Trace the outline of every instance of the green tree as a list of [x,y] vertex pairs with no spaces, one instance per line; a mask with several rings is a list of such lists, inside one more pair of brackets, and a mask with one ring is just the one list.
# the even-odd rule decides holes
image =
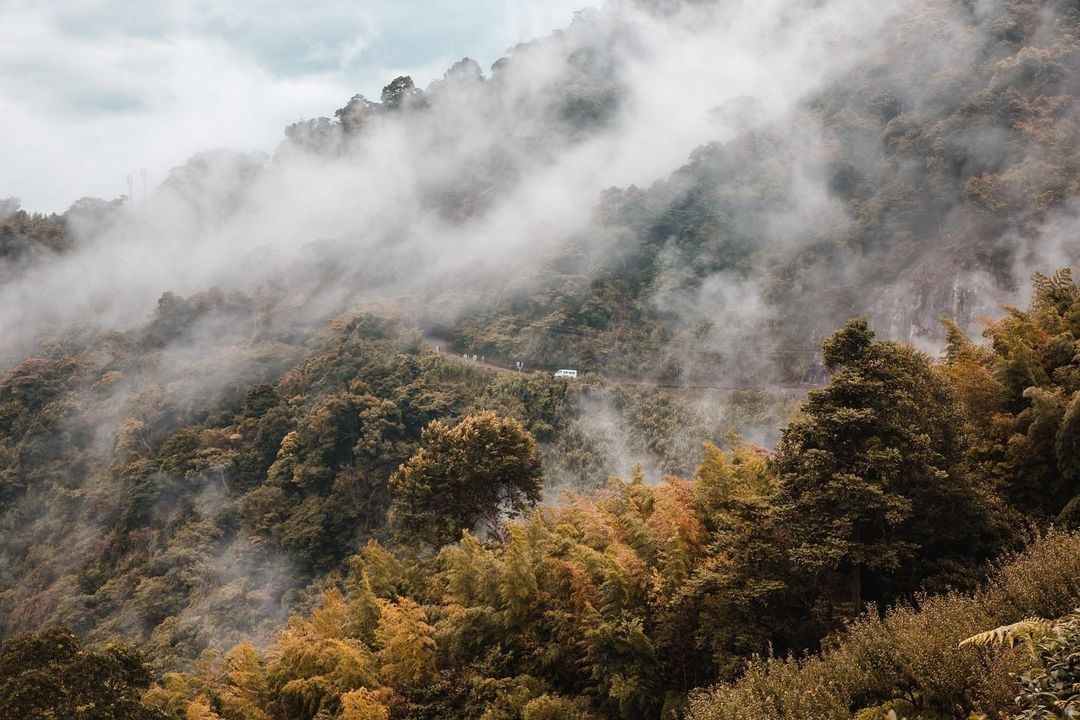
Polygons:
[[536,441],[519,421],[487,411],[468,417],[453,428],[440,421],[433,421],[423,430],[420,449],[390,478],[394,493],[393,516],[404,534],[438,545],[454,541],[465,530],[470,530],[482,524],[495,533],[500,529],[499,515],[519,516],[539,501],[542,485],[542,463]]
[[37,633],[13,638],[0,645],[0,717],[24,720],[52,719],[81,720],[164,720],[164,715],[143,705],[139,699],[151,681],[151,673],[141,653],[128,645],[112,645],[99,652],[87,650],[70,630],[59,626]]
[[926,578],[937,575],[954,580],[948,573],[955,567],[973,567],[987,548],[982,540],[989,530],[988,501],[969,479],[963,467],[962,412],[949,383],[925,355],[908,346],[892,342],[875,342],[865,319],[854,319],[823,343],[826,364],[834,373],[829,386],[810,393],[800,415],[785,429],[773,460],[781,483],[777,503],[780,528],[790,544],[790,554],[795,570],[810,580],[810,587],[828,600],[833,588],[846,586],[848,609],[860,609],[864,600],[890,599],[915,589]]
[[399,76],[382,89],[381,98],[384,107],[390,110],[408,109],[421,104],[423,100],[423,92],[416,87],[411,77],[407,76]]

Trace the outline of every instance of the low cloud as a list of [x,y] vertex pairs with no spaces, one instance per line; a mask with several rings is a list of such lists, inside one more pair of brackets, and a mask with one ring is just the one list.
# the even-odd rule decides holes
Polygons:
[[301,6],[291,2],[177,0],[133,6],[118,0],[8,0],[0,5],[0,110],[5,120],[5,142],[0,143],[0,197],[17,196],[29,210],[60,212],[83,195],[110,198],[128,193],[127,175],[135,175],[135,197],[144,195],[140,169],[147,168],[150,189],[194,153],[214,147],[272,151],[287,123],[331,111],[358,90],[375,96],[383,83],[397,74],[410,73],[426,84],[461,55],[474,54],[492,63],[508,46],[564,24],[584,0],[539,3],[529,0],[418,3],[348,2],[344,0]]

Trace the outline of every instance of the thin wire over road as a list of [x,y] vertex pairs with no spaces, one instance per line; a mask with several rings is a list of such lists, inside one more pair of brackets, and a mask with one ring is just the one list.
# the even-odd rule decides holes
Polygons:
[[[758,383],[733,383],[729,381],[681,381],[676,379],[658,378],[639,378],[593,373],[609,384],[628,386],[653,387],[667,389],[698,390],[715,390],[731,392],[795,392],[804,393],[814,388],[821,387],[823,383],[784,383],[780,382]],[[435,338],[426,340],[435,349],[450,359],[466,364],[487,369],[500,374],[544,374],[551,373],[551,369],[524,369],[482,356],[465,353],[457,353],[450,343]]]

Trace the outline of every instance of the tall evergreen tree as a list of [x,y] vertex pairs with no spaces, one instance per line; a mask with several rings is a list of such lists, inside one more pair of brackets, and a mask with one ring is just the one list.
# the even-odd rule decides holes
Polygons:
[[[963,463],[962,412],[949,383],[924,354],[908,346],[892,342],[877,342],[865,319],[855,319],[831,336],[824,344],[825,363],[834,374],[828,386],[810,393],[800,415],[784,431],[773,462],[780,479],[777,515],[796,571],[805,576],[830,609],[859,609],[864,601],[888,599],[912,591],[930,577],[946,583],[956,581],[956,567],[975,567],[986,549],[992,523],[987,498],[966,474]],[[847,598],[835,597],[837,588],[847,588]]]

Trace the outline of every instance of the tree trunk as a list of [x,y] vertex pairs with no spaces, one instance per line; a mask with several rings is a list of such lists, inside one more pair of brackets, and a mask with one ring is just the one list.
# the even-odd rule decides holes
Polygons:
[[850,573],[850,585],[851,601],[856,613],[861,612],[861,567],[857,564],[853,564]]

